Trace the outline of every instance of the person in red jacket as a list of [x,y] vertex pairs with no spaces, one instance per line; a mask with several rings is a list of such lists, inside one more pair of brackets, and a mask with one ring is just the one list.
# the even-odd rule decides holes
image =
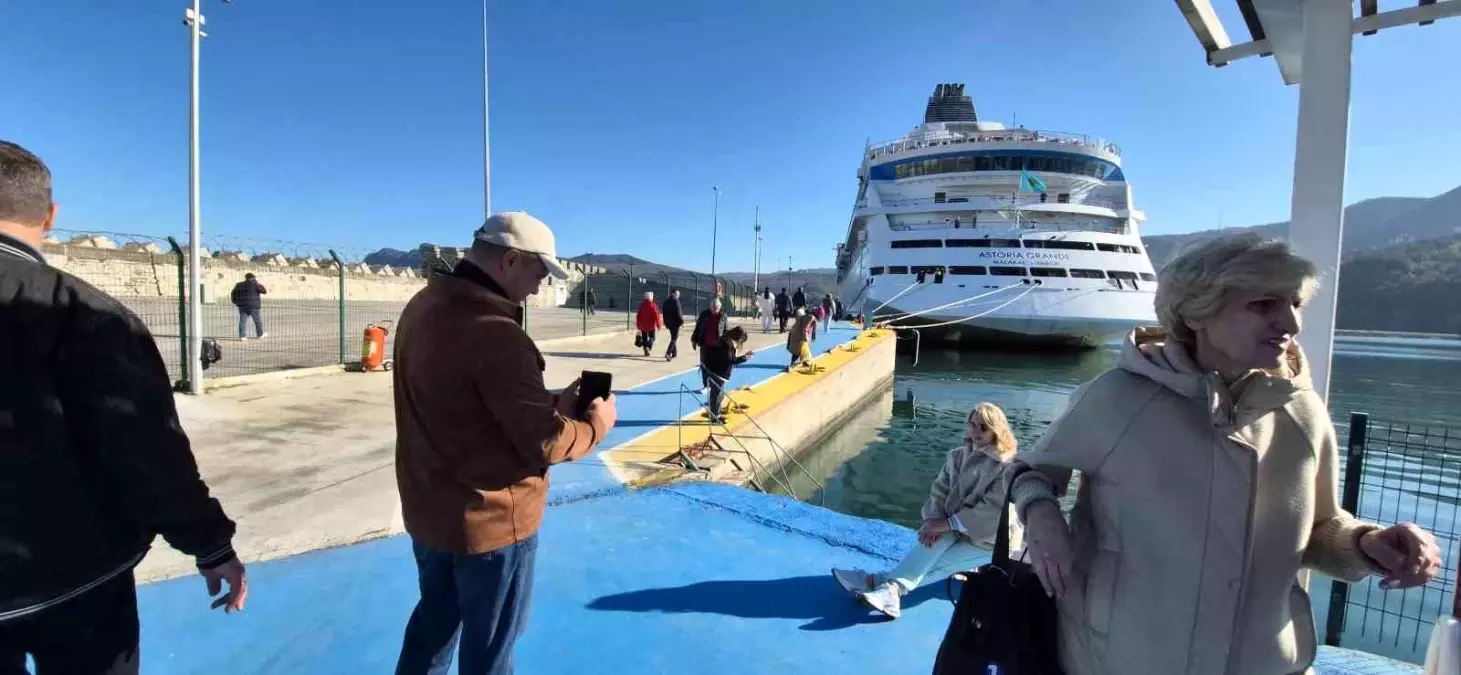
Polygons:
[[637,312],[636,321],[636,326],[639,332],[639,339],[635,341],[642,349],[645,356],[649,355],[652,350],[657,330],[664,327],[663,319],[660,308],[654,301],[654,292],[646,292]]

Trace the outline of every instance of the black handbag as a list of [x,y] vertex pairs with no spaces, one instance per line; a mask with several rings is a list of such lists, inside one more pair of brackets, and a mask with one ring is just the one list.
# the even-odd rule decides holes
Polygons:
[[[933,675],[1060,675],[1058,644],[1058,610],[1054,600],[1047,595],[1032,566],[1009,557],[1008,500],[1007,494],[998,525],[995,549],[990,563],[967,573],[954,613],[936,657]],[[1013,485],[1015,478],[1029,468],[1022,468],[1011,477],[1007,485]]]
[[642,348],[644,345],[644,335],[641,331],[635,334],[634,343],[635,348]]

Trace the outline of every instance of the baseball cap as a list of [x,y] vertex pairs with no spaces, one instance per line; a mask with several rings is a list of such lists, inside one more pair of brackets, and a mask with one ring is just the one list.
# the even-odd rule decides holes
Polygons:
[[474,240],[538,255],[551,275],[559,279],[567,279],[570,272],[557,260],[555,238],[552,232],[545,223],[523,211],[511,211],[493,214],[474,233]]

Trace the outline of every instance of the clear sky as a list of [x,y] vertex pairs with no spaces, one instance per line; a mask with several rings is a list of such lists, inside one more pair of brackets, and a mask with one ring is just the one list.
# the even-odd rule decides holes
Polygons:
[[[721,187],[719,269],[750,271],[753,208],[760,204],[765,232],[764,268],[829,266],[850,216],[862,143],[897,137],[920,121],[926,98],[938,82],[966,82],[982,117],[1038,128],[1100,135],[1121,144],[1137,204],[1149,215],[1147,234],[1286,220],[1298,90],[1283,86],[1272,59],[1251,59],[1213,70],[1172,2],[1068,0],[736,0],[593,1],[492,0],[491,13],[493,207],[529,210],[555,227],[562,255],[615,251],[701,270],[709,268],[713,185]],[[328,243],[354,249],[464,243],[481,219],[480,5],[468,0],[238,0],[231,5],[205,0],[202,130],[205,243],[208,233]],[[39,152],[54,169],[63,228],[187,235],[187,146],[188,44],[181,0],[0,0],[0,135]],[[1460,185],[1461,18],[1426,26],[1398,28],[1356,40],[1348,201],[1386,195],[1430,196]],[[1232,1],[1218,0],[1234,39],[1247,36]]]

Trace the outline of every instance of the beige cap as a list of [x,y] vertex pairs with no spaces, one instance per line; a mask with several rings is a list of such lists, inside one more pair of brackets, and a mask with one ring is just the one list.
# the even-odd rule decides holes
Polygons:
[[474,234],[475,240],[538,255],[550,273],[560,279],[569,279],[569,271],[557,260],[555,238],[552,232],[545,223],[523,211],[511,211],[492,214]]

